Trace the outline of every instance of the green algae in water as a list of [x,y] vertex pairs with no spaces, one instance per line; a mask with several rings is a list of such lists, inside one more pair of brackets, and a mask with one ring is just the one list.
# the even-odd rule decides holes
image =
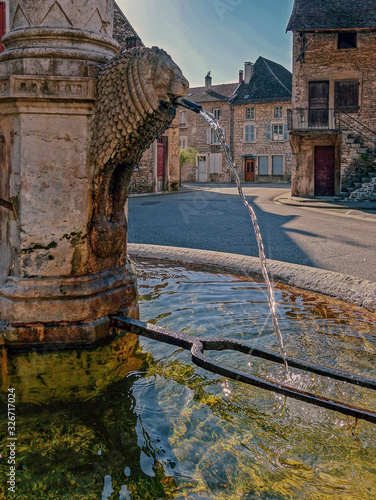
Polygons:
[[[8,386],[14,386],[17,394],[17,485],[15,499],[101,499],[105,476],[110,475],[114,492],[110,498],[118,498],[122,485],[126,485],[133,500],[182,499],[244,500],[257,499],[376,499],[376,460],[375,427],[368,423],[347,418],[338,414],[216,376],[192,365],[187,351],[128,335],[96,350],[43,354],[2,355],[1,437],[0,452],[5,457],[7,427],[5,394]],[[278,350],[268,309],[266,290],[263,284],[249,281],[243,277],[205,273],[183,268],[169,268],[144,262],[139,269],[141,319],[198,336],[233,337]],[[375,378],[375,316],[332,300],[282,287],[275,287],[280,322],[287,354]],[[296,383],[314,392],[319,390],[362,406],[376,407],[372,391],[362,390],[295,371]],[[222,362],[277,380],[285,376],[283,368],[258,360],[244,366],[249,359],[226,352],[214,353]],[[7,498],[4,477],[9,468],[3,458],[0,462],[2,497]]]

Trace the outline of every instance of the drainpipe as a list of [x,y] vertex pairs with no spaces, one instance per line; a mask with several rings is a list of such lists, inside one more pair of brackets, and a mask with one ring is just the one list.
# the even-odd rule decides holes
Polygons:
[[[230,152],[233,162],[234,160],[234,109],[230,102],[229,104],[230,108]],[[232,182],[231,177],[231,170],[230,168],[229,177],[229,182]]]

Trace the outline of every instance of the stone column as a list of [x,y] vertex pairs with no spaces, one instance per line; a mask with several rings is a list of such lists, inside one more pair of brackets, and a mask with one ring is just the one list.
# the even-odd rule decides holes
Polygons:
[[10,6],[10,32],[2,39],[6,49],[0,57],[0,216],[0,334],[7,344],[21,345],[93,342],[109,333],[108,315],[119,310],[130,310],[129,315],[137,316],[136,289],[128,261],[119,263],[118,267],[101,270],[89,259],[88,226],[92,211],[92,186],[93,170],[89,157],[90,135],[90,122],[95,102],[95,78],[99,65],[106,62],[119,51],[118,45],[112,38],[113,0],[13,0]]

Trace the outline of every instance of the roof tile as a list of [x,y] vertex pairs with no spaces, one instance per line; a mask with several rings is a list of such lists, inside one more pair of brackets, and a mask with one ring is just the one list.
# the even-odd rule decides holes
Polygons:
[[376,4],[375,0],[295,0],[293,11],[287,27],[286,31],[301,30],[330,30],[355,29],[376,28]]

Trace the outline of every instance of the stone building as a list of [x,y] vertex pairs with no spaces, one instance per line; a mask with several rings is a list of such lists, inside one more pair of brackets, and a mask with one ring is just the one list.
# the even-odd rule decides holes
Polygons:
[[[180,182],[179,155],[179,149],[178,126],[174,123],[165,134],[153,143],[151,147],[144,154],[132,177],[129,192],[134,193],[140,193],[161,191],[178,189]],[[136,47],[143,47],[144,44],[119,7],[114,1],[114,26],[113,37],[119,44],[122,50],[127,50]]]
[[374,145],[376,130],[376,9],[374,0],[323,0],[319,2],[308,0],[296,0],[287,29],[293,32],[293,86],[292,109],[289,122],[291,144],[296,158],[296,166],[292,174],[292,194],[298,196],[326,196],[341,195],[357,199],[371,199],[375,196]]
[[[186,110],[180,110],[174,124],[178,123],[180,139],[180,147],[194,147],[200,154],[195,165],[191,163],[186,165],[182,169],[181,177],[183,182],[209,182],[213,181],[222,182],[228,182],[230,178],[229,168],[225,162],[221,147],[212,129],[208,127],[207,123],[201,116]],[[209,72],[205,78],[205,86],[201,87],[191,88],[188,95],[188,99],[203,106],[207,110],[219,118],[227,139],[231,129],[231,111],[229,105],[229,101],[240,83],[233,83],[217,85],[212,85],[212,78]]]
[[[187,98],[205,107],[218,118],[223,129],[241,180],[250,182],[289,181],[293,158],[292,158],[287,125],[287,111],[291,106],[291,95],[292,75],[285,67],[259,56],[255,64],[246,62],[244,71],[239,71],[239,81],[235,83],[216,85],[212,85],[212,79],[209,73],[205,79],[205,87],[191,88]],[[179,115],[180,147],[193,147],[199,154],[196,164],[185,165],[182,172],[182,180],[188,182],[228,182],[233,180],[222,151],[214,132],[200,116],[188,111],[180,111]]]
[[233,122],[231,148],[233,152],[233,156],[241,178],[246,181],[269,182],[278,182],[289,181],[291,176],[292,158],[287,122],[287,112],[291,107],[291,95],[292,77],[291,72],[282,66],[260,56],[254,64],[245,62],[244,80],[239,86],[230,102]]

